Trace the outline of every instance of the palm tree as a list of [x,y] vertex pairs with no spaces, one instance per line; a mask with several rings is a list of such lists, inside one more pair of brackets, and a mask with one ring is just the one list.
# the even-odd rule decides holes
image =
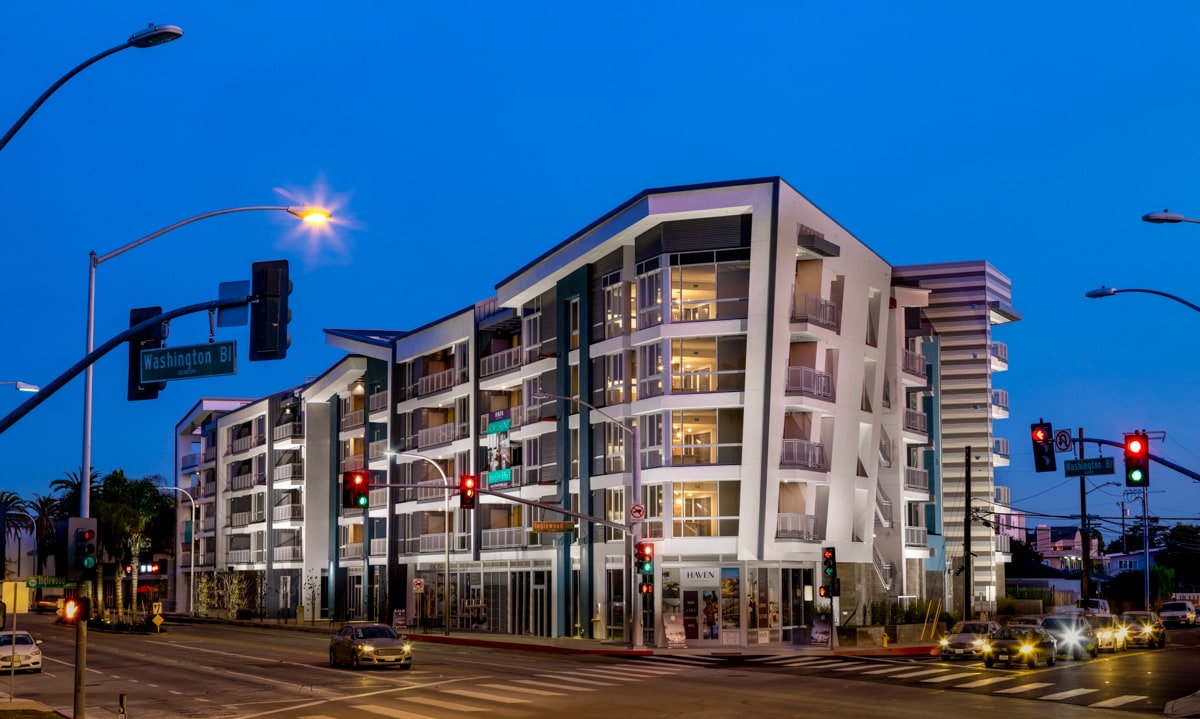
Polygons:
[[[36,552],[36,572],[39,576],[44,573],[46,558],[57,553],[59,546],[57,532],[57,525],[58,521],[67,519],[62,503],[58,498],[51,496],[43,496],[35,494],[34,499],[28,503],[28,510],[32,517],[33,521]],[[61,573],[65,568],[56,566],[56,571]]]
[[[158,490],[163,478],[155,475],[130,480],[122,470],[115,470],[103,478],[98,489],[95,505],[99,528],[98,532],[103,553],[117,561],[117,580],[115,584],[115,599],[118,621],[124,622],[123,584],[121,568],[127,563],[132,565],[132,587],[136,589],[138,582],[139,558],[142,551],[150,547],[156,520],[162,515],[170,512],[171,501]],[[136,619],[136,597],[134,597],[134,615]]]
[[4,489],[0,494],[0,519],[3,523],[3,535],[0,539],[0,578],[7,579],[8,575],[6,543],[7,538],[17,539],[23,534],[32,530],[32,521],[27,510],[27,502],[14,492]]
[[[80,517],[82,488],[82,475],[73,471],[68,471],[63,478],[53,480],[50,484],[50,489],[58,495],[63,507],[65,515],[69,517]],[[89,485],[94,495],[97,482],[100,476],[99,472],[93,469],[90,474]]]

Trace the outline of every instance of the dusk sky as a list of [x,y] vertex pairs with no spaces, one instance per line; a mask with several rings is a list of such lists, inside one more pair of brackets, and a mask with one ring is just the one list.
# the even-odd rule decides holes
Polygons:
[[[0,26],[0,128],[7,129],[43,91],[74,66],[152,23],[179,25],[185,36],[162,47],[125,50],[93,64],[58,90],[0,154],[0,196],[6,201],[0,379],[46,385],[84,355],[88,252],[102,255],[187,217],[236,206],[323,203],[336,213],[331,232],[313,236],[283,212],[247,212],[197,221],[100,265],[96,285],[96,345],[126,329],[131,307],[178,307],[216,298],[219,282],[248,279],[253,261],[286,258],[292,263],[292,347],[283,361],[249,363],[246,327],[218,328],[215,339],[239,342],[238,375],[171,382],[155,401],[126,402],[126,348],[120,347],[95,365],[92,464],[100,472],[172,476],[174,425],[200,397],[260,397],[318,376],[344,355],[325,343],[324,328],[410,329],[491,296],[496,282],[645,188],[779,175],[893,265],[986,259],[1013,281],[1013,303],[1024,319],[994,333],[1008,345],[1010,369],[994,382],[1009,393],[1011,416],[997,427],[1011,442],[1011,466],[997,472],[1019,510],[1050,515],[1079,515],[1079,480],[1058,474],[1034,473],[1028,424],[1040,420],[1114,442],[1135,428],[1166,433],[1151,453],[1200,471],[1199,313],[1171,299],[1136,293],[1086,300],[1084,292],[1101,286],[1156,289],[1200,304],[1200,225],[1143,224],[1142,214],[1166,208],[1200,219],[1200,94],[1195,37],[1200,8],[1195,2],[925,3],[433,3],[97,2],[7,3]],[[0,486],[30,498],[81,465],[83,401],[82,375],[0,436]],[[1197,482],[1156,464],[1151,471],[1150,511],[1168,521],[1200,522]],[[1108,448],[1119,474],[1089,482],[1088,512],[1107,518],[1105,539],[1114,539],[1124,487],[1099,484],[1123,481],[1120,450]],[[172,321],[169,344],[200,344],[210,337],[204,314]],[[0,385],[0,416],[29,396]],[[1074,524],[1070,518],[1030,518],[1030,523]]]

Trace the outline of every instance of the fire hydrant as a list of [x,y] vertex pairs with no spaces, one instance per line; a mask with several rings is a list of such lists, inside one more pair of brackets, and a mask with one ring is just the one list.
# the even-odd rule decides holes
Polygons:
[[886,649],[889,643],[889,636],[885,631],[882,635],[882,647]]

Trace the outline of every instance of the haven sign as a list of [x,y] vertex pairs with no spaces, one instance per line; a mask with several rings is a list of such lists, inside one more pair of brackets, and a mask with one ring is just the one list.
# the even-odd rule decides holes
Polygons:
[[142,384],[174,380],[236,374],[236,341],[228,341],[205,344],[143,350],[140,357],[140,380]]

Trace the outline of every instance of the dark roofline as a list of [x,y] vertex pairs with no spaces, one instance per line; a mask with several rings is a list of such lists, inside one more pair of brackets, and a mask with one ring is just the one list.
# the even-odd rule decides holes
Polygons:
[[389,349],[396,340],[405,336],[411,332],[400,330],[375,330],[353,329],[327,329],[322,330],[327,334],[353,341],[361,342]]

